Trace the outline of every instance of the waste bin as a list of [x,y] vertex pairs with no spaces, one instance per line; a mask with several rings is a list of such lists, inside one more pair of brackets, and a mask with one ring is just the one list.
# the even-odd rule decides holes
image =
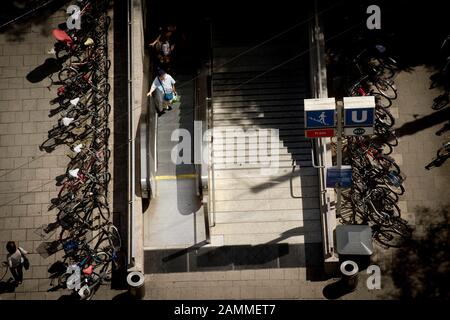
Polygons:
[[129,273],[127,277],[128,289],[130,295],[137,299],[143,299],[145,295],[145,277],[143,273],[138,271],[134,271]]
[[353,291],[356,289],[358,282],[358,275],[359,269],[357,263],[351,260],[347,260],[343,262],[342,262],[340,266],[340,270],[342,274],[342,283],[348,290]]

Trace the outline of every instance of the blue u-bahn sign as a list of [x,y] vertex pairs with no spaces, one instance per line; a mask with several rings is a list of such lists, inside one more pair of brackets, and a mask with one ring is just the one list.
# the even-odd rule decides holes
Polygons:
[[375,96],[356,96],[354,97],[344,97],[343,101],[344,103],[344,135],[369,135],[373,134],[373,130],[375,117]]
[[345,109],[344,120],[344,127],[368,127],[373,126],[374,122],[374,107],[361,107],[357,109]]

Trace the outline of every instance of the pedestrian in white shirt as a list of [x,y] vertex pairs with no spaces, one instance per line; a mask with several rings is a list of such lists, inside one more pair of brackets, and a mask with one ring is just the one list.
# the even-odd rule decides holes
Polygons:
[[171,102],[176,94],[175,81],[172,76],[168,74],[162,69],[158,69],[158,76],[154,80],[151,86],[150,90],[147,94],[147,96],[151,96],[155,98],[156,105],[158,112],[158,116],[160,116],[164,113],[164,109],[167,110],[172,110]]

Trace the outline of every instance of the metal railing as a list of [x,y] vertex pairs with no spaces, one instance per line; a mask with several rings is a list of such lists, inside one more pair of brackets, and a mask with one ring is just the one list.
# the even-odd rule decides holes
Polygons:
[[[321,221],[322,227],[322,235],[325,264],[326,270],[328,265],[335,263],[337,258],[335,251],[334,231],[336,224],[336,219],[335,208],[331,205],[334,200],[334,194],[329,192],[326,187],[326,167],[331,165],[331,151],[326,149],[330,144],[330,138],[320,138],[312,140],[312,156],[313,166],[318,169],[320,193]],[[321,29],[317,11],[317,2],[315,2],[315,9],[314,14],[316,18],[311,21],[310,28],[310,67],[312,95],[316,98],[328,98],[327,86],[326,69],[325,61],[324,36]]]
[[[198,138],[194,143],[198,143],[202,146],[194,150],[195,156],[194,156],[197,161],[196,168],[199,191],[202,197],[202,201],[204,213],[206,239],[206,243],[210,243],[211,213],[214,209],[214,196],[213,175],[211,166],[212,154],[212,135],[205,135],[206,131],[212,127],[212,115],[210,91],[209,70],[205,67],[198,71],[197,78],[195,82],[195,104],[196,108],[194,129]],[[203,158],[205,150],[208,150],[208,158],[206,164]],[[197,125],[201,122],[201,126]]]

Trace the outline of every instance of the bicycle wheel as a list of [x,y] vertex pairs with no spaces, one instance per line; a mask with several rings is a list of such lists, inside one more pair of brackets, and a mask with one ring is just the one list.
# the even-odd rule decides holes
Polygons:
[[375,159],[380,164],[381,164],[383,168],[393,174],[400,175],[401,171],[400,168],[393,158],[383,155],[381,155]]
[[383,96],[387,98],[392,100],[397,98],[397,91],[395,87],[390,83],[386,80],[382,79],[377,79],[374,84],[379,93]]
[[374,236],[374,239],[381,244],[387,247],[398,248],[405,246],[410,238],[404,235],[400,234],[393,230],[388,229],[384,229],[384,230],[376,232]]
[[398,195],[403,195],[405,191],[405,190],[402,184],[403,180],[399,175],[389,173],[384,175],[383,175],[382,179],[386,187],[388,188],[394,193]]
[[91,264],[93,265],[94,269],[101,267],[102,267],[106,264],[109,264],[110,260],[111,262],[111,257],[108,253],[101,251],[100,251],[93,254]]
[[443,147],[444,148],[440,148],[437,152],[437,157],[440,158],[449,158],[450,156],[450,150],[447,149]]
[[398,64],[396,60],[390,57],[385,57],[383,58],[379,58],[377,59],[379,63],[382,70],[381,76],[385,79],[391,79],[395,76],[397,72]]
[[381,123],[375,123],[375,136],[376,134],[375,140],[380,142],[381,143],[387,144],[391,146],[392,147],[396,147],[398,144],[398,139],[395,133],[395,130],[390,129],[386,126],[382,125],[379,124]]
[[95,215],[95,214],[99,214],[102,217],[103,221],[109,221],[110,217],[110,212],[109,208],[105,205],[98,202],[95,202],[94,207],[94,217]]
[[399,200],[399,195],[395,193],[384,185],[377,185],[376,190],[377,188],[377,192],[379,192],[385,197],[389,199],[396,204]]
[[55,150],[57,146],[61,144],[59,141],[58,141],[53,137],[51,138],[49,138],[42,143],[39,147],[40,151],[46,151],[44,152],[50,153]]
[[447,93],[445,93],[437,97],[433,100],[432,109],[435,110],[439,110],[443,108],[450,103],[449,94]]
[[386,155],[386,156],[391,154],[393,151],[393,147],[387,143],[380,141],[376,139],[374,139],[373,142],[375,147],[380,150],[381,154]]
[[376,120],[391,128],[394,126],[395,122],[395,120],[391,113],[386,109],[382,107],[376,107],[375,110]]
[[375,98],[376,105],[384,108],[388,108],[391,107],[392,103],[392,100],[388,98],[373,90],[371,90],[370,95],[374,96]]
[[401,213],[399,208],[394,201],[387,197],[383,199],[379,199],[377,203],[378,208],[375,208],[376,205],[373,201],[371,202],[375,211],[372,215],[373,221],[377,224],[386,227],[391,227],[396,218],[397,219],[400,218]]
[[118,230],[115,226],[111,224],[108,231],[109,233],[109,238],[111,243],[115,248],[119,248],[122,246],[120,234]]
[[65,83],[65,82],[69,83],[71,81],[75,80],[78,73],[73,69],[69,68],[63,68],[58,74],[58,78],[61,82]]

